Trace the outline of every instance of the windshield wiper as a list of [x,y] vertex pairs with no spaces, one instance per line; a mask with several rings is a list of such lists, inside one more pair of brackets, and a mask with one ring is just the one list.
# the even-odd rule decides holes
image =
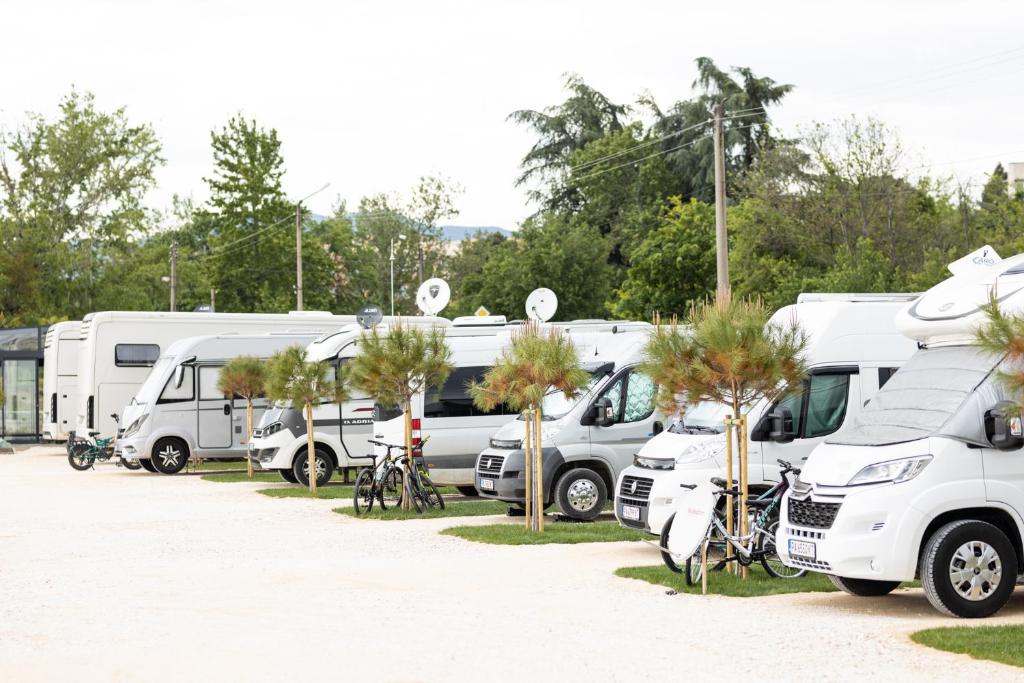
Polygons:
[[722,433],[721,430],[711,427],[696,425],[686,425],[684,422],[683,428],[686,433],[708,433],[717,434]]

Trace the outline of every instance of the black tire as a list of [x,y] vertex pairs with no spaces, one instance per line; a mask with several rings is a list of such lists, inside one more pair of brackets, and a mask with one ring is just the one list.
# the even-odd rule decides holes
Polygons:
[[763,534],[759,536],[757,549],[761,552],[761,563],[767,573],[774,578],[787,579],[793,579],[802,577],[807,573],[806,569],[790,567],[782,563],[778,555],[774,539],[777,537],[780,522],[778,517],[770,520],[765,530],[770,536]]
[[833,575],[828,575],[831,582],[839,589],[851,595],[862,597],[881,597],[887,595],[897,588],[901,583],[897,581],[886,581],[840,577]]
[[569,470],[562,474],[555,486],[555,500],[562,514],[570,518],[583,521],[590,521],[596,518],[603,510],[607,501],[607,486],[599,474],[587,468],[577,468]]
[[[317,472],[317,487],[323,486],[328,483],[332,477],[334,466],[333,461],[327,451],[321,448],[315,448],[315,465]],[[297,454],[293,464],[292,473],[298,483],[305,487],[309,486],[307,449],[303,449]]]
[[479,494],[474,486],[457,486],[456,488],[459,493],[464,496],[469,497],[479,497]]
[[377,492],[374,489],[373,470],[367,467],[360,470],[355,482],[353,496],[353,503],[355,511],[357,515],[365,514],[371,511],[373,506],[374,500],[377,496]]
[[[965,618],[984,618],[996,613],[1006,604],[1014,588],[1018,572],[1017,557],[1012,543],[1000,529],[989,523],[976,520],[961,520],[946,524],[934,532],[927,542],[920,559],[919,571],[926,596],[936,609],[950,616]],[[977,594],[969,598],[964,594],[975,589]]]
[[88,451],[87,449],[73,449],[68,455],[68,461],[71,467],[78,471],[84,471],[90,469],[93,464],[93,459],[87,455]]
[[168,475],[176,474],[186,467],[189,457],[189,452],[187,446],[182,440],[175,438],[161,438],[154,444],[151,456],[151,462],[157,472]]
[[445,509],[445,502],[437,486],[428,478],[424,478],[422,482],[426,493],[426,500],[428,507],[434,507],[441,510]]
[[139,462],[142,468],[151,473],[158,473],[155,467],[150,459],[140,459]]
[[413,473],[406,477],[406,485],[404,491],[410,495],[411,502],[417,513],[422,513],[427,506],[427,502],[421,489],[415,482]]
[[[661,550],[661,556],[664,563],[673,573],[683,573],[683,568],[678,565],[670,553],[666,550]],[[675,515],[673,513],[669,518],[664,525],[660,535],[660,544],[661,548],[668,548],[668,539],[672,524]]]
[[282,469],[278,471],[281,477],[288,483],[297,484],[298,482],[292,470],[288,469]]
[[142,465],[140,460],[127,460],[121,457],[120,463],[124,468],[131,471],[135,471],[141,469]]
[[701,585],[702,581],[702,574],[701,551],[699,550],[687,559],[685,565],[685,570],[684,574],[687,585],[692,586]]
[[400,508],[404,490],[403,483],[404,473],[400,467],[390,466],[385,473],[381,481],[381,485],[378,499],[382,509],[395,508]]

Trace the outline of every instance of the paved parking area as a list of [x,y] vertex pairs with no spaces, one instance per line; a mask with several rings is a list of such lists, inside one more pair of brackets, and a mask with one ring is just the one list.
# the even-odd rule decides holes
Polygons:
[[[923,627],[958,623],[937,616],[919,590],[873,600],[822,593],[745,599],[667,595],[661,588],[612,576],[615,567],[658,562],[652,548],[633,543],[521,547],[486,546],[436,534],[454,521],[370,522],[331,513],[337,502],[266,498],[252,492],[261,485],[208,483],[195,476],[167,477],[102,465],[88,472],[73,472],[58,448],[37,447],[0,457],[0,680],[355,680],[416,681],[487,680],[579,681],[720,679],[729,661],[732,673],[770,680],[852,680],[881,675],[900,680],[970,679],[1020,681],[1020,670],[925,649],[910,642],[905,634]],[[1024,590],[999,617],[985,623],[1024,622]],[[496,518],[472,518],[460,523],[490,523]]]

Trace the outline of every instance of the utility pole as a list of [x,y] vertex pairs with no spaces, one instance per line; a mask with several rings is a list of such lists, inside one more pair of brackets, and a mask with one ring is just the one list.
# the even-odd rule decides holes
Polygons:
[[394,316],[395,309],[394,304],[394,263],[395,259],[394,250],[394,239],[392,238],[390,242],[390,282],[391,316]]
[[418,276],[419,284],[422,284],[424,280],[424,252],[422,244],[422,237],[418,244]]
[[716,258],[717,282],[716,298],[726,302],[730,296],[730,289],[728,269],[728,247],[726,221],[726,202],[724,140],[722,123],[723,115],[723,109],[721,103],[715,105],[713,112],[714,169],[715,191]]
[[170,311],[175,313],[176,309],[177,270],[178,242],[172,240],[170,258]]
[[216,312],[215,303],[215,297],[216,289],[212,288],[210,290],[210,312]]
[[301,207],[297,203],[296,208],[296,299],[297,311],[303,311],[303,281],[302,258],[302,244],[301,221]]

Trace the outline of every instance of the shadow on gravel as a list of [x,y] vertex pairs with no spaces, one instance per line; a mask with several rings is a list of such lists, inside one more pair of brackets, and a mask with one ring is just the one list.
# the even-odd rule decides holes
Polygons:
[[[886,616],[934,621],[943,616],[934,609],[920,588],[899,589],[890,595],[876,598],[858,597],[839,592],[824,594],[808,594],[802,601],[802,608],[810,610],[818,607],[855,612],[877,616]],[[1008,603],[994,618],[1019,617],[1024,616],[1024,587],[1020,587]],[[950,625],[961,624],[963,620],[950,619]]]

